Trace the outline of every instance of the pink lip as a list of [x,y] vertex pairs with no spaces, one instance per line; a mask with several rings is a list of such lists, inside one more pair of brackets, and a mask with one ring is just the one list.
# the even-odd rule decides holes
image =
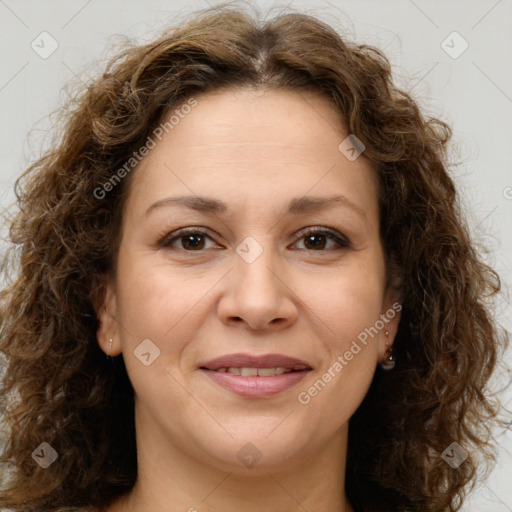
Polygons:
[[[266,398],[282,392],[294,386],[303,379],[312,368],[304,361],[278,354],[269,354],[261,356],[253,356],[245,354],[232,354],[217,358],[201,365],[200,370],[220,386],[238,395],[249,398]],[[294,370],[294,372],[266,377],[255,376],[245,377],[228,373],[214,371],[223,367],[269,368],[281,367]]]
[[308,363],[298,359],[279,354],[267,354],[259,356],[240,353],[236,353],[219,357],[213,360],[200,364],[200,368],[211,370],[217,370],[223,367],[230,368],[228,367],[265,368],[271,368],[282,367],[288,369],[299,370],[311,368]]
[[248,377],[244,377],[228,373],[223,373],[205,369],[200,369],[210,378],[219,385],[232,392],[241,396],[251,398],[263,398],[272,396],[282,392],[292,387],[305,377],[310,370],[305,370],[295,371],[290,373],[265,377],[254,376]]

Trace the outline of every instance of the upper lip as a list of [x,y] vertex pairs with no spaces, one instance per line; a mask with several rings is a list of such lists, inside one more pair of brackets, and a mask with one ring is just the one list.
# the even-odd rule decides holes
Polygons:
[[308,363],[299,359],[279,354],[275,354],[253,355],[241,353],[236,353],[219,357],[201,364],[199,368],[204,368],[210,370],[217,370],[224,367],[253,368],[271,368],[282,367],[286,369],[298,370],[307,369],[312,369]]

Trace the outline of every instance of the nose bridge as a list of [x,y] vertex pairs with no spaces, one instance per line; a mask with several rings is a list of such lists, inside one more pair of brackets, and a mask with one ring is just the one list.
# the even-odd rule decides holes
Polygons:
[[272,304],[267,301],[274,301],[277,299],[279,283],[274,273],[270,270],[275,260],[273,253],[274,249],[271,245],[270,237],[261,237],[257,240],[251,236],[243,240],[236,248],[237,257],[234,269],[237,281],[237,295],[244,294],[254,297],[254,302],[264,298],[269,306]]
[[257,239],[253,237],[248,237],[237,246],[234,266],[231,276],[232,286],[230,296],[222,310],[226,320],[235,318],[244,321],[255,329],[263,328],[272,322],[277,323],[278,318],[281,322],[294,316],[294,306],[287,293],[287,288],[277,274],[276,267],[275,249],[272,245],[271,237],[261,237]]

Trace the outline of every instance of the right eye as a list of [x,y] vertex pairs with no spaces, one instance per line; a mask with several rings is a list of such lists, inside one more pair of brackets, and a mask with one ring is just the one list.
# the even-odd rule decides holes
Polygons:
[[[181,229],[166,236],[159,244],[160,247],[175,250],[182,250],[190,252],[199,252],[205,249],[205,243],[206,239],[213,240],[204,230],[196,228],[192,229]],[[180,243],[181,247],[175,247],[176,242]]]

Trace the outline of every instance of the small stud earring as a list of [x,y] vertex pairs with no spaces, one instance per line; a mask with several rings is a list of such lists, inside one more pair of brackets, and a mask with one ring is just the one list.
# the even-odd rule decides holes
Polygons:
[[[386,351],[384,360],[380,363],[381,368],[386,371],[392,370],[395,366],[395,359],[392,353],[392,349],[387,341],[386,342]],[[388,337],[389,333],[387,330],[384,334]]]
[[111,337],[109,340],[109,345],[108,354],[106,354],[110,357],[111,357],[112,351],[113,340]]

